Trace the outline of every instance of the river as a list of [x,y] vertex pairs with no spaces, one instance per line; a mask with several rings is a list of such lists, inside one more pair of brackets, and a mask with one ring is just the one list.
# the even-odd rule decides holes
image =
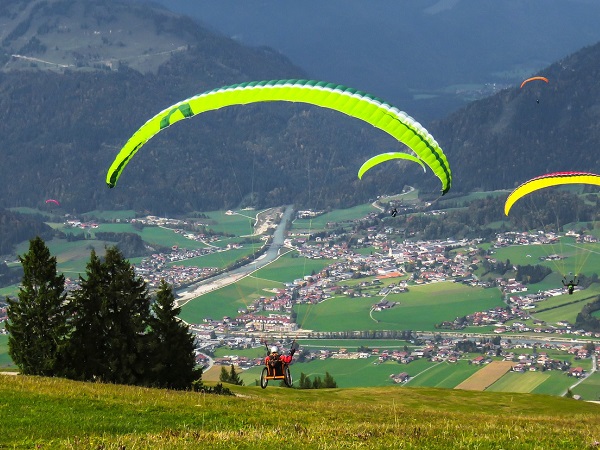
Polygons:
[[178,296],[178,303],[181,307],[181,302],[185,302],[204,293],[234,282],[272,262],[280,256],[280,251],[284,244],[288,224],[292,218],[294,210],[293,205],[286,205],[283,215],[273,235],[273,239],[268,248],[263,254],[251,263],[191,285],[182,290],[177,292]]

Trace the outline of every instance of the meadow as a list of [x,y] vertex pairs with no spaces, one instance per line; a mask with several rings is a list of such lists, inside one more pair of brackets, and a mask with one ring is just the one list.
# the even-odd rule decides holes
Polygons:
[[503,305],[499,290],[494,288],[486,289],[450,282],[442,282],[408,287],[410,292],[387,295],[386,300],[400,303],[390,309],[371,313],[371,307],[383,297],[358,297],[336,296],[316,305],[297,305],[298,316],[297,321],[305,329],[324,331],[369,330],[405,330],[436,331],[435,325],[444,321],[452,321],[457,317]]
[[333,262],[325,259],[311,259],[302,257],[298,257],[297,251],[288,251],[268,265],[261,268],[252,274],[254,278],[283,283],[293,282],[295,280],[311,274],[319,272]]
[[567,321],[570,323],[575,323],[577,315],[586,304],[595,300],[600,293],[600,284],[594,283],[589,288],[580,291],[576,291],[571,295],[563,295],[551,297],[536,304],[536,308],[530,311],[533,318],[541,320],[554,324],[560,321]]
[[[548,267],[562,276],[573,274],[585,274],[590,277],[593,273],[600,274],[600,243],[593,243],[579,244],[575,243],[574,239],[569,237],[563,237],[557,244],[533,245],[524,246],[518,245],[500,248],[494,250],[494,258],[500,261],[510,260],[513,265],[531,265],[540,264]],[[565,259],[552,261],[540,261],[539,257],[547,257],[554,254],[562,255]]]
[[524,373],[510,372],[507,373],[497,381],[487,388],[486,391],[499,392],[532,393],[559,396],[564,395],[569,387],[575,383],[577,379],[570,377],[563,371],[538,371],[532,372],[528,371]]
[[0,370],[11,369],[15,369],[16,367],[13,362],[8,353],[8,335],[0,334]]
[[270,289],[280,288],[281,284],[277,282],[268,282],[264,280],[259,280],[249,277],[245,278],[235,283],[205,294],[190,301],[183,305],[181,313],[179,317],[189,323],[200,323],[206,318],[211,318],[216,320],[220,320],[225,316],[233,317],[238,316],[238,309],[247,309],[252,302],[262,296],[266,297],[274,294]]
[[0,376],[0,402],[3,412],[0,448],[95,448],[112,449],[135,448],[182,449],[204,447],[215,449],[272,449],[275,442],[278,449],[324,449],[329,448],[402,449],[494,449],[519,450],[560,448],[578,449],[595,448],[600,440],[600,405],[544,395],[485,392],[391,386],[372,388],[301,390],[269,386],[264,390],[254,386],[229,386],[237,395],[232,397],[95,383],[84,383],[52,378],[17,376]]
[[305,230],[309,230],[313,231],[324,230],[328,222],[335,222],[342,226],[341,222],[350,221],[364,217],[371,212],[381,212],[370,204],[363,204],[350,208],[332,211],[321,215],[312,219],[297,219],[293,221],[292,231]]

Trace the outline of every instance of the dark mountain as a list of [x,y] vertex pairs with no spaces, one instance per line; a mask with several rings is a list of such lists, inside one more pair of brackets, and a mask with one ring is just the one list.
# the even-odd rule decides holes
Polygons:
[[236,0],[157,0],[168,8],[194,17],[202,23],[247,45],[266,45],[276,49],[305,69],[311,78],[328,80],[372,92],[397,105],[422,122],[443,118],[471,101],[485,97],[505,87],[516,85],[524,78],[583,47],[600,41],[600,3],[596,0],[512,0],[492,1],[470,0],[380,0],[373,2],[361,0],[308,0],[282,3],[278,0],[266,0],[247,2]]
[[[34,62],[22,67],[20,58],[11,57],[0,75],[0,151],[3,163],[0,169],[0,205],[40,206],[47,197],[59,199],[64,210],[81,212],[96,209],[132,208],[160,213],[233,207],[246,202],[257,206],[291,201],[308,202],[317,205],[315,197],[337,205],[350,201],[351,196],[343,183],[356,182],[356,168],[366,157],[359,152],[376,152],[377,132],[350,119],[319,108],[277,104],[230,108],[205,115],[167,130],[150,142],[127,169],[117,188],[109,191],[103,182],[109,164],[129,136],[147,119],[170,104],[208,89],[251,80],[306,77],[303,71],[270,49],[252,49],[206,30],[189,19],[133,2],[107,1],[72,1],[21,2],[0,10],[7,31],[2,42],[7,54],[16,51],[29,58],[50,59],[44,52],[21,47],[22,42],[41,42],[36,48],[63,48],[57,42],[67,33],[79,49],[91,45],[89,30],[110,34],[114,22],[124,25],[122,15],[134,30],[144,30],[144,45],[156,49],[163,40],[169,41],[174,33],[187,39],[185,48],[172,54],[153,71],[145,71],[131,63],[131,57],[110,58],[111,42],[92,49],[114,62],[104,66],[87,54],[74,66],[65,67]],[[117,51],[136,45],[141,37],[128,31],[121,34]],[[329,193],[323,191],[327,180],[339,181]],[[373,186],[362,194],[363,199],[373,195],[377,190]]]
[[[96,2],[58,0],[18,2],[0,8],[4,52],[42,60],[43,48],[67,48],[65,34],[83,57],[66,67],[32,61],[22,67],[22,57],[9,57],[0,78],[0,200],[0,206],[43,206],[46,198],[58,199],[64,212],[82,212],[98,209],[132,209],[164,214],[252,205],[258,207],[292,203],[309,208],[347,207],[385,193],[397,193],[408,182],[433,193],[439,192],[439,182],[429,171],[424,177],[418,165],[390,163],[376,169],[360,182],[355,173],[364,160],[377,153],[402,149],[401,145],[381,131],[338,113],[302,104],[268,103],[226,108],[181,122],[160,133],[141,149],[125,170],[115,189],[105,188],[105,172],[121,147],[136,129],[157,112],[182,99],[219,86],[260,79],[303,78],[307,75],[277,52],[264,48],[249,48],[197,25],[190,19],[134,2],[100,0]],[[547,85],[529,84],[526,89],[513,88],[472,104],[429,128],[445,150],[454,173],[454,192],[464,192],[474,188],[506,188],[547,170],[592,169],[599,166],[593,152],[597,120],[597,47],[588,48],[541,71],[552,81]],[[176,49],[165,61],[151,59],[150,48],[160,49],[177,34]],[[135,66],[133,57],[117,53],[131,47],[139,51],[140,41],[149,51],[145,65]],[[111,30],[122,30],[118,44],[100,39],[96,49],[89,31],[111,34]],[[132,28],[110,28],[114,22]],[[94,48],[88,55],[81,52],[87,47]],[[93,54],[100,53],[104,65]],[[117,57],[109,56],[115,47]]]
[[600,141],[600,48],[599,44],[584,49],[542,70],[540,74],[550,79],[548,84],[541,81],[527,83],[522,89],[516,87],[505,90],[491,97],[474,102],[445,119],[430,126],[430,130],[442,145],[452,165],[454,177],[454,190],[465,192],[477,189],[489,190],[511,188],[533,177],[555,171],[600,171],[600,160],[597,148]]

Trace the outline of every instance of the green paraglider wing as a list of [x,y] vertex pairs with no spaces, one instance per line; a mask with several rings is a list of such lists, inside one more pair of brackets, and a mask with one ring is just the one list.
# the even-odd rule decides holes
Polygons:
[[202,93],[180,102],[162,111],[150,119],[135,132],[118,154],[108,170],[106,182],[109,187],[114,187],[128,162],[143,145],[158,132],[180,120],[205,112],[229,106],[271,101],[281,101],[306,103],[335,110],[364,121],[388,133],[413,150],[415,154],[429,166],[442,183],[442,195],[449,191],[452,181],[451,171],[445,155],[438,144],[428,131],[412,118],[395,107],[378,98],[363,92],[343,86],[319,81],[297,80],[275,80],[244,83],[224,87]]
[[418,158],[410,154],[405,153],[401,152],[390,152],[386,153],[380,154],[371,158],[363,163],[358,172],[358,178],[361,179],[365,172],[366,172],[373,167],[381,163],[394,159],[404,159],[415,162],[421,165],[424,172],[426,171],[425,164]]

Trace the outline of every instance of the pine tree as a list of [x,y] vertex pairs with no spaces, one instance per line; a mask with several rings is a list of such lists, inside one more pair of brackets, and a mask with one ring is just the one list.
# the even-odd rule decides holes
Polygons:
[[236,385],[240,385],[240,386],[244,384],[239,375],[236,371],[234,365],[232,364],[230,368],[229,378],[228,382]]
[[337,388],[337,384],[332,376],[326,370],[325,376],[323,382],[323,387],[326,388]]
[[200,374],[195,368],[194,339],[187,326],[176,317],[182,309],[175,305],[175,298],[172,288],[162,279],[155,302],[151,307],[154,315],[151,319],[151,331],[149,337],[151,348],[151,376],[154,385],[174,389],[189,389],[193,381],[199,378]]
[[122,384],[147,384],[151,382],[151,374],[149,370],[149,343],[147,332],[150,320],[150,296],[145,283],[141,277],[136,276],[133,268],[116,247],[107,248],[103,268],[106,284],[103,289],[103,308],[105,325],[107,328],[105,360],[107,371],[104,381]]
[[219,380],[222,382],[229,382],[229,374],[224,366],[222,366],[221,369]]
[[80,277],[81,289],[74,291],[71,302],[73,313],[72,324],[73,328],[67,348],[68,359],[66,376],[73,379],[84,380],[104,379],[109,378],[105,358],[107,350],[108,327],[105,321],[106,316],[104,296],[104,287],[107,282],[103,265],[93,249],[89,261],[86,267],[86,277]]
[[9,354],[23,374],[53,376],[61,374],[61,360],[68,328],[68,310],[64,288],[65,280],[64,275],[58,275],[56,258],[51,256],[49,249],[40,237],[31,240],[28,253],[19,257],[24,273],[22,283],[17,300],[8,300],[8,310]]

